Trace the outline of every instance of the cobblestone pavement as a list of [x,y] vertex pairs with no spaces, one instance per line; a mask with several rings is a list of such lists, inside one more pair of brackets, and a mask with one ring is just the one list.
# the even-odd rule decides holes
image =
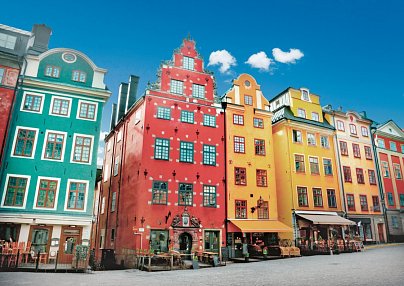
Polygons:
[[157,285],[243,285],[323,285],[404,285],[404,244],[390,246],[374,247],[360,253],[355,253],[335,255],[327,255],[295,258],[249,263],[233,263],[223,267],[194,270],[159,272],[148,273],[136,270],[100,271],[89,274],[85,273],[0,273],[0,285],[39,285],[43,286],[52,285],[62,286],[67,285],[83,286],[88,285],[116,285],[120,286],[129,285],[133,286],[140,285],[152,286]]

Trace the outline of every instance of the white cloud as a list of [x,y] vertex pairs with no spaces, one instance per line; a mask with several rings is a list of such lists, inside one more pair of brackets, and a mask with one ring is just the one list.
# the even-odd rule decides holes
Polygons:
[[259,52],[250,56],[249,58],[245,63],[249,64],[251,67],[256,68],[257,68],[262,71],[268,71],[269,69],[270,64],[273,62],[270,58],[268,58],[265,52],[261,51],[262,52]]
[[231,55],[227,50],[217,50],[219,51],[212,52],[209,57],[209,61],[208,66],[213,65],[220,65],[219,71],[222,73],[225,73],[229,71],[229,70],[232,66],[236,66],[236,58]]
[[272,51],[273,56],[276,61],[283,63],[296,63],[296,59],[297,60],[301,59],[304,55],[299,49],[290,49],[289,52],[285,52],[278,48],[274,48]]

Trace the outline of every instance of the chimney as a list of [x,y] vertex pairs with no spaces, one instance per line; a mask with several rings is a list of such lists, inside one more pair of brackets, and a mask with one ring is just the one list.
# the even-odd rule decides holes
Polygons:
[[33,37],[32,47],[30,49],[38,53],[39,54],[44,52],[48,50],[48,46],[50,37],[52,31],[50,27],[48,27],[44,24],[35,24],[33,27],[32,31]]
[[117,110],[117,105],[118,104],[114,103],[112,105],[112,112],[110,126],[110,130],[113,130],[115,126],[115,122]]
[[121,118],[125,115],[126,101],[128,93],[128,84],[126,83],[121,83],[119,89],[119,93],[118,104],[117,109],[116,120],[115,124],[117,124]]
[[139,77],[134,75],[130,75],[128,87],[128,92],[127,96],[126,103],[125,113],[129,110],[136,101],[137,99],[137,91],[138,87]]

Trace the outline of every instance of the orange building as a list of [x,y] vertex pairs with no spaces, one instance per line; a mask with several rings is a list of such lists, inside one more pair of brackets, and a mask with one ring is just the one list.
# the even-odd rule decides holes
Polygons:
[[323,116],[318,95],[311,94],[309,90],[304,88],[298,89],[288,88],[270,101],[270,110],[274,113],[273,120],[273,138],[275,153],[276,177],[278,204],[278,211],[280,220],[294,229],[289,238],[304,249],[326,249],[326,243],[334,243],[345,234],[344,227],[356,224],[340,216],[343,212],[336,160],[334,136],[335,130]]
[[269,103],[262,93],[259,86],[254,78],[247,74],[242,74],[234,81],[231,88],[222,99],[222,103],[225,110],[226,163],[227,201],[227,245],[232,247],[231,256],[240,257],[248,252],[250,256],[261,255],[264,247],[273,244],[277,244],[279,239],[278,234],[291,233],[291,228],[278,221],[277,197],[275,177],[274,144],[272,137],[272,114],[269,110]]

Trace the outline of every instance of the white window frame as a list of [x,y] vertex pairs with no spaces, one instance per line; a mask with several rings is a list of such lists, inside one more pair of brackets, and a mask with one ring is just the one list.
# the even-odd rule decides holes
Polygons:
[[[93,121],[97,121],[98,107],[98,102],[92,101],[83,100],[79,99],[78,106],[77,110],[76,119],[80,120]],[[95,105],[94,118],[94,119],[85,118],[81,118],[80,116],[80,112],[81,106],[82,103],[91,104]]]
[[121,156],[119,155],[118,154],[115,158],[113,172],[113,176],[117,176],[119,173],[119,167],[121,159]]
[[[35,194],[33,206],[33,209],[49,211],[53,211],[57,209],[59,192],[60,188],[60,183],[61,179],[59,178],[52,177],[38,176],[35,190]],[[57,186],[56,190],[54,207],[52,208],[40,207],[36,207],[37,203],[39,188],[40,181],[41,179],[58,181],[57,182]]]
[[[44,103],[45,99],[45,94],[41,93],[39,93],[28,91],[24,91],[22,100],[21,104],[20,109],[21,112],[25,112],[37,114],[42,114],[43,110]],[[24,107],[25,100],[27,95],[31,95],[38,96],[42,98],[41,103],[40,110],[38,111],[25,110]]]
[[[305,88],[302,88],[300,89],[301,93],[301,100],[308,102],[311,102],[311,99],[309,90]],[[304,99],[304,95],[303,97],[304,92],[308,92],[307,93],[308,100]]]
[[106,200],[105,196],[103,196],[101,202],[101,208],[100,213],[103,214],[105,213],[105,206]]
[[[21,126],[16,126],[16,128],[12,146],[11,150],[11,154],[10,157],[19,158],[30,159],[35,159],[36,147],[39,135],[39,130],[40,129],[36,128]],[[33,150],[31,155],[30,157],[14,155],[15,146],[19,129],[25,129],[27,130],[36,131],[36,134],[33,146]]]
[[[330,143],[329,136],[327,135],[320,135],[320,144],[322,148],[329,149],[330,147]],[[325,138],[326,140],[326,144],[327,142],[326,146],[323,146],[322,142],[322,138]]]
[[[385,143],[384,139],[380,138],[377,138],[377,146],[378,148],[382,148],[385,149]],[[381,143],[383,144],[380,144]]]
[[361,126],[361,132],[362,136],[367,137],[369,137],[369,131],[367,127],[363,126]]
[[[87,165],[91,165],[92,164],[93,150],[95,144],[93,135],[84,134],[74,133],[73,137],[72,146],[71,150],[70,163]],[[77,136],[88,137],[92,138],[92,142],[90,150],[89,162],[88,163],[84,162],[77,162],[73,160],[74,156],[76,138]]]
[[104,166],[103,175],[103,181],[106,182],[108,181],[109,177],[109,164],[105,164]]
[[[78,212],[82,213],[86,212],[87,208],[87,201],[89,194],[89,180],[72,179],[68,179],[67,181],[65,197],[64,210],[64,211],[71,212]],[[67,208],[69,193],[69,187],[71,182],[84,183],[86,183],[86,192],[84,200],[84,208],[83,210],[71,209]]]
[[[316,135],[313,133],[308,132],[307,135],[307,144],[310,146],[316,146],[317,144],[316,139]],[[314,144],[311,144],[310,141],[310,135],[312,135],[314,140]]]
[[[42,160],[50,161],[55,162],[62,162],[64,161],[65,151],[67,140],[67,132],[52,130],[46,130],[43,145],[41,159]],[[64,140],[62,149],[61,158],[60,160],[54,159],[45,158],[46,145],[48,136],[48,133],[55,133],[59,134],[64,135]]]
[[[54,116],[66,118],[69,118],[71,113],[72,103],[72,99],[70,98],[58,96],[52,96],[49,110],[49,115]],[[52,113],[53,109],[54,101],[56,99],[65,100],[69,101],[68,115],[64,115],[56,114]]]
[[195,59],[191,57],[185,56],[183,56],[183,62],[182,66],[184,69],[194,71],[195,69]]
[[120,142],[122,139],[122,130],[119,130],[117,136],[117,142]]
[[[15,174],[8,173],[6,176],[5,184],[4,185],[2,198],[1,205],[2,208],[17,209],[25,209],[26,207],[28,193],[30,184],[31,176],[27,175]],[[11,177],[13,177],[26,178],[27,180],[26,188],[24,196],[24,201],[22,206],[5,206],[4,203],[7,190],[7,188],[10,176]]]
[[311,112],[311,116],[313,121],[315,121],[319,122],[320,120],[320,118],[319,113],[315,112]]
[[[298,111],[298,117],[306,119],[306,110],[302,108],[298,108],[297,113]],[[303,115],[305,116],[302,116]]]
[[345,123],[343,121],[339,120],[335,121],[337,122],[337,130],[342,131],[346,132],[345,131]]
[[[392,141],[390,141],[389,144],[389,149],[392,151],[397,152],[397,146],[396,142]],[[391,147],[394,146],[394,148]]]
[[0,45],[0,47],[12,50],[16,49],[15,48],[15,47],[17,40],[17,36],[12,35],[4,33],[0,33],[0,35],[4,35],[5,37],[4,41],[4,45]]

